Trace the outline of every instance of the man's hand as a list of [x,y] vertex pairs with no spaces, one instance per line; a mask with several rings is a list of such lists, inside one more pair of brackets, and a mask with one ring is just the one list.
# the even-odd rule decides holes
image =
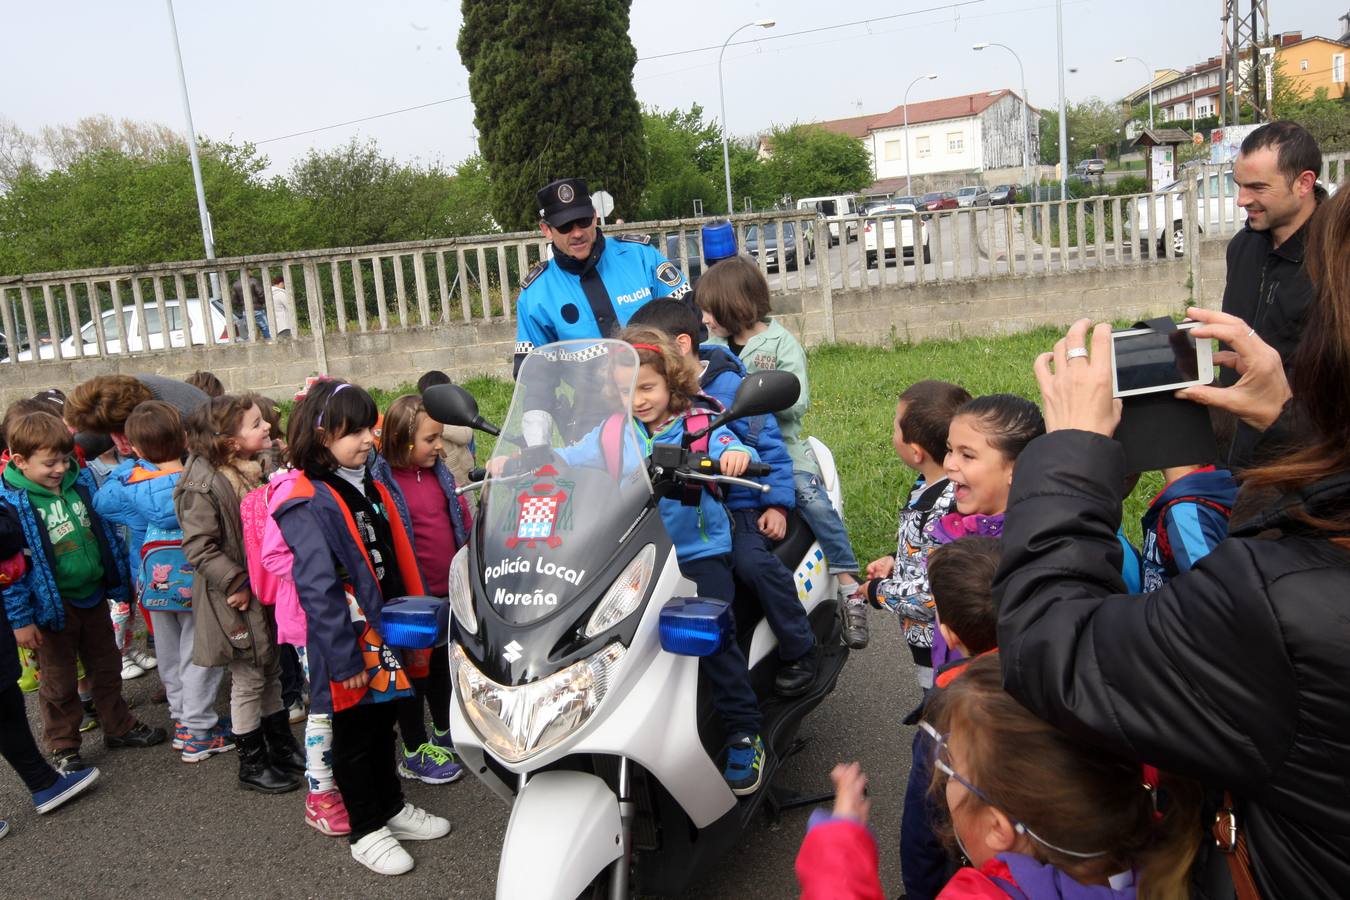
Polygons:
[[721,454],[720,461],[721,474],[733,477],[739,477],[743,475],[752,460],[749,454],[743,451],[729,450]]
[[248,609],[251,598],[251,593],[248,589],[244,589],[229,595],[226,599],[227,604],[231,607],[241,612],[245,611]]
[[346,690],[356,690],[366,687],[369,683],[370,677],[367,671],[363,671],[359,674],[343,680],[341,684]]
[[857,762],[835,765],[830,775],[835,787],[835,802],[832,814],[837,817],[852,819],[866,825],[870,810],[870,802],[866,794],[867,777]]
[[895,558],[892,556],[886,556],[870,562],[865,570],[865,574],[868,579],[884,579],[893,576],[895,565]]
[[12,630],[17,644],[20,648],[36,651],[42,646],[43,641],[41,633],[38,627],[32,624]]
[[787,528],[787,521],[785,513],[780,507],[771,506],[764,509],[757,522],[757,526],[763,535],[773,541],[780,541],[785,537]]

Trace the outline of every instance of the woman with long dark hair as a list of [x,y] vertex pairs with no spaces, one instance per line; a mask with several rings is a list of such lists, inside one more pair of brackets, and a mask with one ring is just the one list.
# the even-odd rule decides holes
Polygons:
[[1205,783],[1216,799],[1218,852],[1211,840],[1207,872],[1228,870],[1239,895],[1272,898],[1341,896],[1350,884],[1350,420],[1345,401],[1350,380],[1350,191],[1322,206],[1311,225],[1306,266],[1318,293],[1288,385],[1278,354],[1237,317],[1193,308],[1197,337],[1218,338],[1233,349],[1215,357],[1242,375],[1230,388],[1190,388],[1182,396],[1229,411],[1274,441],[1278,433],[1304,435],[1267,466],[1245,473],[1244,488],[1264,500],[1253,514],[1236,516],[1227,539],[1192,570],[1152,594],[1124,595],[1115,531],[1120,522],[1124,455],[1111,436],[1119,420],[1120,402],[1113,400],[1108,325],[1095,326],[1088,345],[1088,321],[1079,322],[1036,366],[1048,432],[1024,452],[1014,478],[1003,538],[1004,549],[995,589],[1000,606],[999,642],[1005,687],[1030,710],[1084,741]]

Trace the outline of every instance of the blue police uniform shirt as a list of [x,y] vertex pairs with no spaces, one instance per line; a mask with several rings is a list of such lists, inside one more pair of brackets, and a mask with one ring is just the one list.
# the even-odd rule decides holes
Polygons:
[[[578,275],[567,272],[551,260],[541,271],[533,272],[517,301],[518,324],[515,353],[517,361],[537,347],[558,341],[601,337],[600,330]],[[636,310],[652,299],[664,297],[683,298],[692,289],[680,269],[642,239],[625,236],[607,237],[596,269],[612,303],[619,326],[624,326]]]

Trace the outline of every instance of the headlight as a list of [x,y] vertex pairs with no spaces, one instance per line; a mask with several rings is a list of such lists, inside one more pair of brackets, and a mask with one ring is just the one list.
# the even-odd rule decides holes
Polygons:
[[648,544],[630,563],[615,581],[595,609],[584,630],[585,638],[595,637],[632,613],[641,602],[654,565],[655,549],[654,544]]
[[514,763],[551,748],[586,724],[607,693],[613,672],[627,650],[617,642],[559,672],[535,682],[518,686],[500,685],[483,675],[469,659],[459,644],[452,643],[451,658],[455,673],[457,692],[472,726],[493,753],[507,762]]
[[449,596],[453,618],[467,633],[476,634],[478,626],[473,604],[473,598],[469,575],[469,563],[468,546],[467,544],[456,553],[451,563],[448,582]]

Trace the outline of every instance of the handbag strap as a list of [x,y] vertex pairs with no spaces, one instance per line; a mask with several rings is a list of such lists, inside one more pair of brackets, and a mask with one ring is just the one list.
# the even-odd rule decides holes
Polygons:
[[1261,896],[1254,879],[1245,832],[1240,828],[1235,805],[1231,792],[1225,790],[1223,805],[1216,813],[1213,828],[1213,835],[1220,851],[1224,853],[1229,866],[1237,900],[1261,900]]

